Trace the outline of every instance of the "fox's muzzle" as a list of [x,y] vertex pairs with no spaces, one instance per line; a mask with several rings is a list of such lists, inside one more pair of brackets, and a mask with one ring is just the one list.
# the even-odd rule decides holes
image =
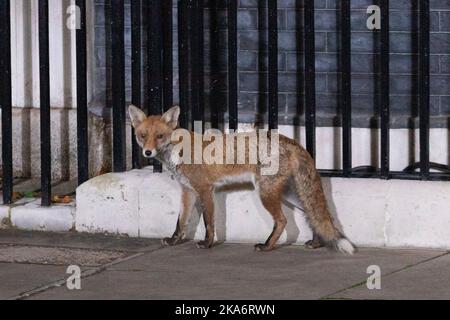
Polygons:
[[154,158],[157,154],[157,153],[156,149],[152,150],[148,149],[144,149],[143,152],[144,159],[145,158]]

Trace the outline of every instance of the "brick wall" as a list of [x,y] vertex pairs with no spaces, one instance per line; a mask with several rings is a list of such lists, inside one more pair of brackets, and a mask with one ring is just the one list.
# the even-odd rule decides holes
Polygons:
[[[394,127],[408,127],[417,123],[417,109],[418,32],[418,0],[391,0],[391,98],[392,122]],[[266,79],[267,56],[264,51],[266,42],[266,16],[265,1],[251,0],[240,0],[238,21],[239,35],[239,113],[241,121],[250,122],[255,121],[257,113],[265,110],[267,83]],[[302,0],[279,0],[279,111],[281,124],[290,124],[302,122],[303,104],[302,90],[304,86],[302,76],[303,48],[301,31],[303,27]],[[377,100],[378,88],[377,84],[378,32],[368,30],[366,26],[367,15],[366,10],[369,5],[377,4],[377,0],[352,0],[352,31],[353,109],[354,126],[360,127],[377,126],[378,114]],[[316,34],[317,102],[318,124],[324,126],[339,125],[339,13],[336,9],[339,0],[316,0]],[[431,0],[431,105],[432,127],[448,126],[450,113],[450,0]],[[208,106],[211,101],[225,109],[226,103],[226,11],[219,8],[218,21],[220,28],[217,52],[211,52],[211,38],[208,30],[211,21],[210,9],[205,9],[205,36],[206,102]],[[106,38],[108,33],[104,23],[108,9],[108,0],[96,0],[96,65],[97,85],[95,97],[98,103],[105,103],[109,85],[109,65],[106,58],[108,49]],[[130,30],[129,7],[127,6],[126,34],[127,42],[127,96],[130,97]],[[214,98],[209,95],[212,87],[219,93]],[[175,51],[174,63],[177,68],[177,55]],[[173,85],[178,86],[176,74]],[[215,62],[211,65],[211,57],[216,57]],[[222,7],[224,1],[217,0]],[[176,7],[173,14],[176,19]],[[176,33],[174,39],[176,45]]]

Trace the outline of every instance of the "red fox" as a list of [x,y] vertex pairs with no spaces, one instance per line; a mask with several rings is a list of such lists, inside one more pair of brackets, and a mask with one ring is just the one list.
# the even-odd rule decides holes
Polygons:
[[[183,238],[190,214],[198,198],[203,206],[203,217],[206,231],[205,240],[196,244],[200,248],[209,248],[213,246],[215,232],[214,217],[214,195],[218,188],[229,185],[245,183],[252,183],[258,193],[264,206],[272,216],[274,221],[274,227],[272,232],[265,243],[255,245],[255,251],[269,251],[275,248],[276,244],[287,224],[287,220],[282,210],[283,194],[286,188],[293,187],[297,196],[301,200],[308,219],[317,237],[311,242],[313,246],[318,246],[319,242],[329,245],[344,253],[353,254],[355,248],[341,233],[334,224],[328,209],[320,178],[312,158],[306,150],[295,141],[277,133],[268,133],[268,140],[276,139],[278,143],[279,164],[276,172],[271,175],[262,175],[262,163],[229,163],[195,164],[175,161],[173,155],[176,144],[173,140],[173,135],[178,126],[178,121],[180,114],[180,108],[176,105],[161,116],[146,116],[144,112],[131,104],[129,111],[132,125],[135,130],[136,140],[143,151],[143,156],[147,158],[155,158],[164,164],[174,175],[182,187],[182,204],[175,232],[172,237],[163,239],[163,244],[171,246],[178,244]],[[236,147],[230,145],[227,135],[223,135],[222,143],[227,152],[235,151]],[[203,151],[212,142],[202,141]],[[250,157],[249,147],[245,146],[246,160]],[[191,141],[195,141],[195,133],[189,132]]]

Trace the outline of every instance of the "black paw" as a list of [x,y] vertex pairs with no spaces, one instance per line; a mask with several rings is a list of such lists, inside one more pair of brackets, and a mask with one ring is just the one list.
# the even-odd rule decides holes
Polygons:
[[255,247],[255,251],[265,252],[273,250],[273,246],[272,248],[264,244],[256,244]]
[[324,247],[324,246],[321,241],[317,239],[312,239],[314,240],[307,241],[305,244],[306,248],[311,249],[316,249]]
[[198,247],[196,248],[203,249],[208,249],[212,247],[213,243],[209,241],[199,241],[196,246]]
[[180,238],[178,237],[169,237],[171,238],[166,238],[162,239],[162,244],[165,246],[173,246],[179,243],[180,242]]

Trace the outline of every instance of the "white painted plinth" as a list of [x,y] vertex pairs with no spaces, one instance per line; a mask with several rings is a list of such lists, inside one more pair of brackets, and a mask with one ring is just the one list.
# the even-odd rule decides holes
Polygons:
[[9,219],[10,208],[7,206],[0,205],[0,227],[2,226],[3,222],[8,222],[7,219]]
[[[351,241],[360,246],[416,247],[433,248],[450,248],[450,182],[433,182],[366,179],[346,179],[334,178],[323,180],[331,211],[340,227]],[[89,181],[78,188],[77,197],[76,229],[80,231],[117,233],[143,237],[160,238],[169,236],[173,233],[176,223],[180,204],[181,190],[169,173],[156,174],[147,168],[119,174],[113,173],[98,177]],[[233,242],[260,242],[265,240],[272,230],[273,224],[271,218],[252,191],[239,191],[218,198],[216,221],[217,239]],[[311,238],[311,232],[301,211],[284,207],[288,222],[287,230],[280,241],[302,244]],[[192,214],[188,235],[191,238],[201,239],[204,235],[203,223],[197,211]],[[226,214],[222,203],[220,198],[226,198]]]

